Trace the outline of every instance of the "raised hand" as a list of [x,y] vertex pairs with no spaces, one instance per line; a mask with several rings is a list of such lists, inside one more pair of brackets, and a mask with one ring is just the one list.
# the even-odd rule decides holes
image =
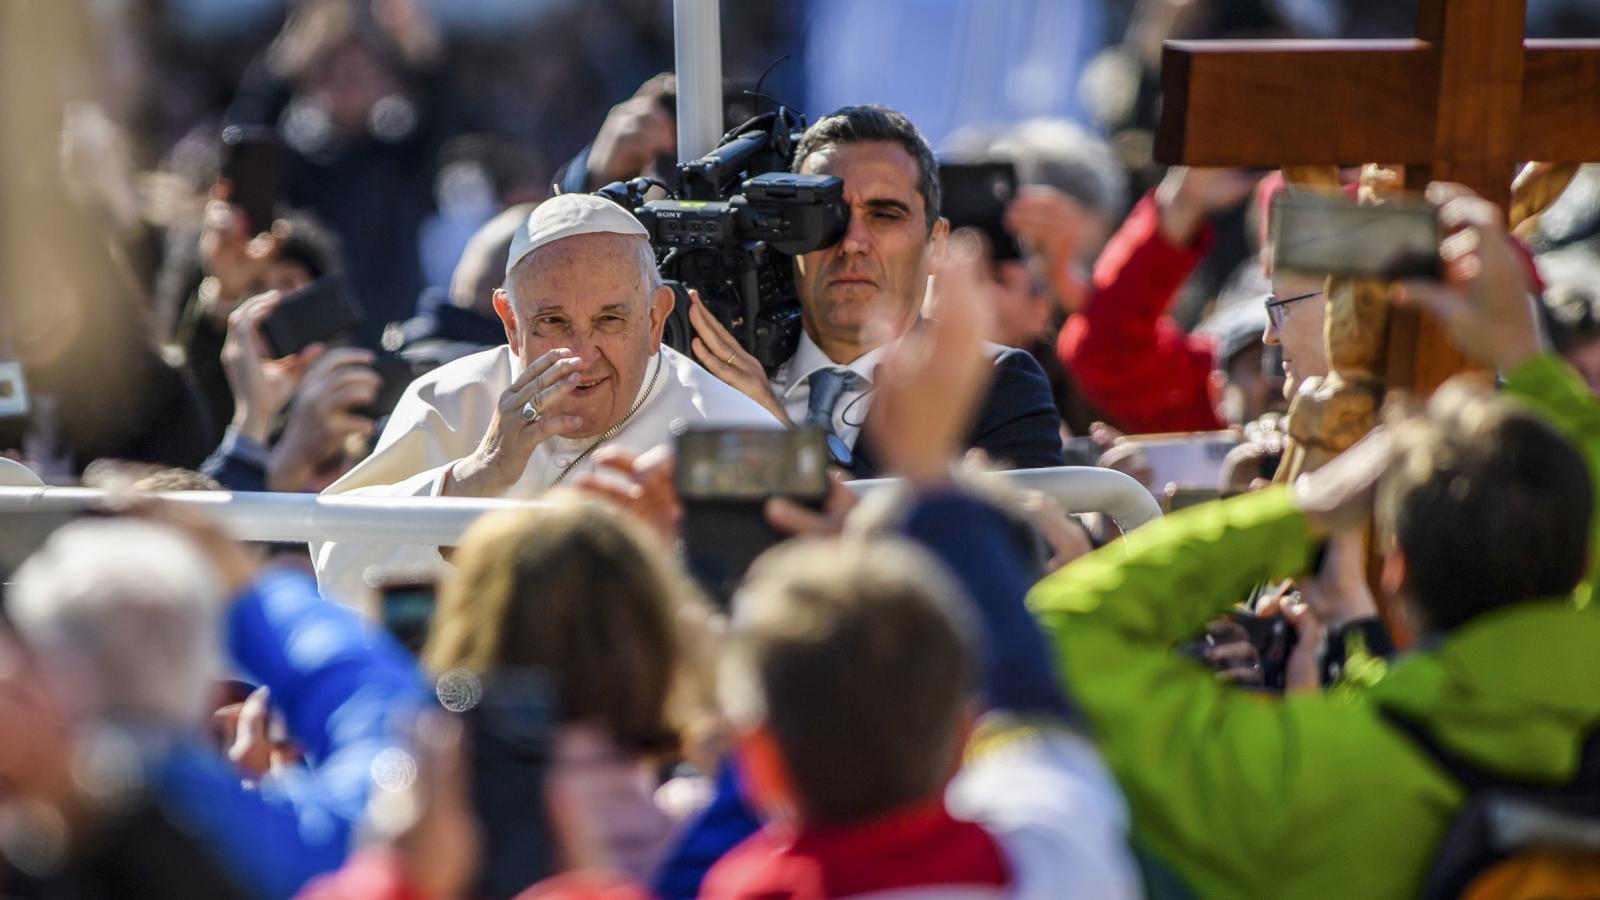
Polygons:
[[577,489],[606,500],[632,514],[652,528],[670,548],[678,539],[678,529],[684,511],[674,485],[674,459],[670,448],[663,446],[641,453],[618,447],[603,448],[594,455],[596,473],[580,473],[573,482]]
[[235,399],[233,428],[264,447],[272,420],[290,400],[310,368],[324,352],[324,345],[314,344],[289,357],[273,361],[259,327],[271,314],[281,300],[280,292],[270,291],[245,301],[229,316],[227,333],[221,353],[224,374]]
[[965,229],[951,236],[944,256],[933,263],[934,277],[928,304],[938,317],[905,334],[881,367],[875,380],[874,409],[868,425],[891,471],[915,481],[944,481],[963,448],[964,438],[995,369],[984,348],[983,337],[989,331],[981,292],[971,287],[979,283],[983,245]]
[[1160,213],[1160,225],[1163,235],[1174,244],[1184,247],[1192,244],[1203,222],[1212,215],[1231,209],[1245,200],[1262,176],[1242,169],[1214,168],[1192,168],[1179,166],[1169,170],[1154,194]]
[[784,425],[792,427],[793,423],[772,389],[763,367],[756,358],[745,350],[702,303],[696,290],[690,289],[689,317],[697,335],[692,341],[691,349],[702,365],[720,380],[754,400],[774,415]]
[[487,497],[500,496],[520,478],[534,450],[548,438],[571,433],[583,425],[580,417],[562,414],[562,405],[577,384],[581,361],[570,349],[558,348],[541,355],[502,392],[486,433],[473,453],[455,462],[446,475],[441,491],[444,495]]
[[380,387],[380,378],[367,364],[374,358],[370,351],[352,348],[339,348],[324,353],[311,368],[298,392],[283,434],[271,454],[267,467],[267,488],[272,491],[296,492],[306,489],[307,483],[318,467],[340,450],[350,435],[370,435],[374,425],[373,420],[352,411],[373,401]]
[[1091,218],[1075,200],[1053,187],[1042,185],[1023,186],[1006,211],[1005,226],[1026,246],[1038,255],[1057,298],[1068,312],[1078,311],[1087,300],[1087,294],[1076,270],[1079,258],[1090,238]]
[[1459,184],[1435,183],[1428,187],[1427,198],[1437,205],[1444,238],[1440,247],[1443,281],[1407,281],[1393,287],[1390,298],[1401,305],[1425,308],[1448,328],[1464,351],[1505,373],[1543,349],[1535,298],[1521,259],[1514,250],[1500,209]]

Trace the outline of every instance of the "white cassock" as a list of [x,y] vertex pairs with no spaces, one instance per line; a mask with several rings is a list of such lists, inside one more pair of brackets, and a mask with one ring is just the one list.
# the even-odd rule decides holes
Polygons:
[[[506,344],[450,362],[412,382],[394,410],[372,454],[330,486],[323,493],[374,496],[438,496],[448,466],[476,450],[501,396],[521,370],[521,363]],[[663,346],[646,364],[641,404],[619,431],[599,445],[642,452],[671,442],[677,430],[695,425],[782,427],[769,412],[680,353]],[[429,545],[312,543],[311,551],[323,595],[346,602],[356,602],[367,589],[366,573],[400,569],[425,570],[444,564],[436,547]],[[576,474],[593,470],[593,454],[598,438],[568,439],[555,436],[536,448],[520,479],[502,496],[512,499],[531,499],[558,483],[569,483]],[[659,364],[660,372],[652,387],[652,374]]]

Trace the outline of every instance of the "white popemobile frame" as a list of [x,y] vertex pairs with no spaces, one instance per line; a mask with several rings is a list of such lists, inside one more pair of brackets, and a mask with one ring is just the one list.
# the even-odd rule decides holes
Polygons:
[[[160,493],[155,496],[201,510],[216,519],[238,540],[290,542],[319,541],[453,545],[473,519],[495,509],[539,506],[539,502],[456,498],[404,498],[306,494],[193,491]],[[1039,490],[1055,499],[1068,513],[1105,512],[1126,532],[1162,515],[1152,495],[1134,479],[1106,468],[1067,467],[990,473],[977,477],[1006,481],[1019,488]],[[0,487],[0,516],[18,512],[69,512],[94,506],[106,497],[105,491],[81,488],[34,485]],[[847,483],[859,495],[896,485],[897,479],[877,479]],[[16,484],[23,478],[0,478],[0,483]]]

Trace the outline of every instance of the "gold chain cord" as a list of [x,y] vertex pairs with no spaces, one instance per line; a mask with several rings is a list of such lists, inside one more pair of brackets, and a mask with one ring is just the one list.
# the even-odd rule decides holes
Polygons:
[[585,449],[561,471],[548,487],[552,488],[560,484],[571,472],[594,452],[602,444],[616,435],[642,407],[651,394],[658,380],[665,356],[658,350],[657,359],[650,381],[641,395],[627,414]]

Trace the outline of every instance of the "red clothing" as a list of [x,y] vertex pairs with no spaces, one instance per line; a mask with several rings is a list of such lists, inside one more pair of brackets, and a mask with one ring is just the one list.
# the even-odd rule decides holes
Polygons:
[[998,892],[1011,882],[1008,868],[996,839],[980,825],[953,819],[940,797],[918,806],[894,812],[860,823],[808,829],[797,834],[769,825],[733,849],[710,869],[700,896],[717,900],[828,900],[873,892],[963,886]]
[[1084,395],[1117,426],[1130,434],[1214,430],[1226,427],[1216,410],[1209,382],[1215,363],[1214,345],[1208,337],[1184,332],[1166,313],[1177,292],[1212,245],[1215,236],[1207,224],[1192,247],[1173,246],[1159,230],[1159,211],[1152,195],[1139,202],[1099,256],[1093,272],[1093,290],[1083,312],[1069,317],[1060,333],[1056,350],[1064,366],[1072,371]]
[[297,896],[297,900],[430,900],[427,896],[417,890],[412,883],[400,855],[386,849],[372,848],[354,853],[339,870],[322,876],[307,884]]

